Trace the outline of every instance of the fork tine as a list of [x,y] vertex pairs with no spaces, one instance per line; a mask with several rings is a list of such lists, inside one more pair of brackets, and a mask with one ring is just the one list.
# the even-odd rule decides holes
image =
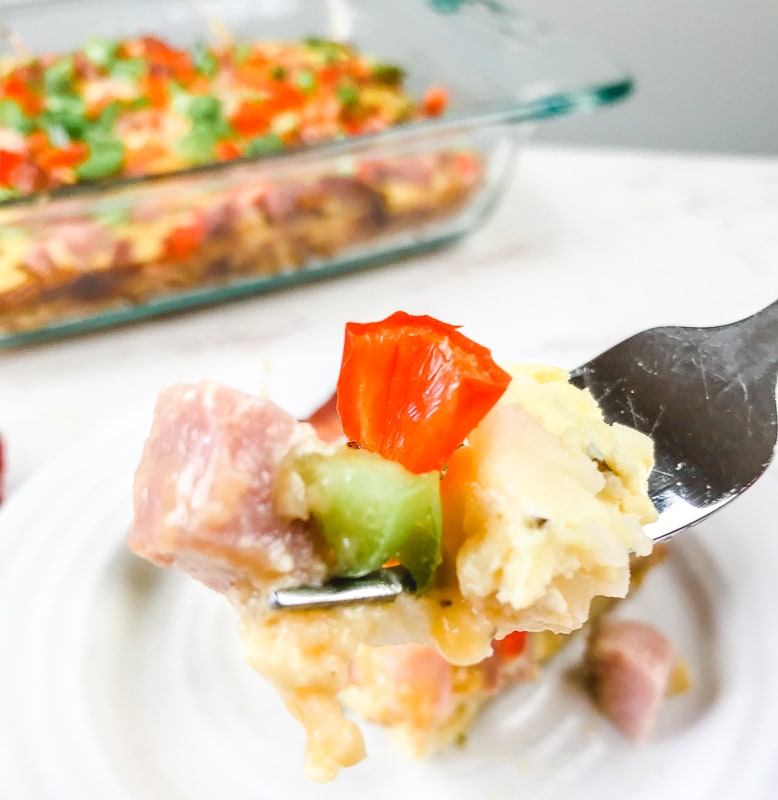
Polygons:
[[272,610],[306,610],[327,608],[342,605],[387,602],[393,600],[404,591],[413,592],[416,587],[408,571],[399,565],[381,569],[362,577],[347,579],[335,579],[320,586],[303,586],[276,590],[270,593],[268,603]]

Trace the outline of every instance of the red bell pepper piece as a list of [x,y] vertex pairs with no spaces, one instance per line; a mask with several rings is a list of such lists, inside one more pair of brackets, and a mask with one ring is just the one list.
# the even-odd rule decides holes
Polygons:
[[492,647],[495,654],[503,660],[512,660],[522,655],[526,647],[527,641],[527,632],[523,631],[514,631],[503,638],[492,642]]
[[176,227],[168,235],[165,242],[165,260],[179,261],[189,257],[195,252],[205,237],[205,222],[202,216],[198,215],[196,219],[190,223]]
[[400,463],[411,472],[422,473],[443,468],[451,455],[505,391],[512,377],[494,362],[488,349],[470,340],[452,326],[428,316],[412,316],[403,312],[397,312],[383,321],[365,324],[351,323],[347,324],[343,358],[337,389],[338,409],[346,436],[368,450]]
[[18,152],[5,150],[0,149],[0,186],[11,186],[12,177],[15,170],[24,162],[24,156]]

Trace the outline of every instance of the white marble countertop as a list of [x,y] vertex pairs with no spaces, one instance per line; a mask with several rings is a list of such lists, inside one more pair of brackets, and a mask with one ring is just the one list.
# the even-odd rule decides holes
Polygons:
[[376,320],[398,309],[429,314],[464,326],[464,332],[502,356],[516,360],[544,360],[571,366],[635,331],[658,324],[718,324],[744,316],[778,298],[778,160],[652,154],[606,150],[530,148],[520,157],[512,187],[492,219],[476,234],[456,247],[422,258],[209,309],[45,346],[0,352],[0,429],[7,445],[7,495],[11,495],[49,459],[86,437],[94,427],[138,408],[150,408],[160,387],[173,382],[213,377],[259,390],[265,385],[268,359],[295,367],[295,360],[313,349],[332,359],[334,382],[346,320]]

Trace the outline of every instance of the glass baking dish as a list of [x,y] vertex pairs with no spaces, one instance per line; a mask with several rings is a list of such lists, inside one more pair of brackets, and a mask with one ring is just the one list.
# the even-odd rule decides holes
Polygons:
[[[25,1],[4,6],[2,23],[33,53],[70,51],[81,47],[90,35],[113,38],[156,33],[179,47],[209,40],[216,28],[230,31],[238,41],[296,41],[308,36],[356,44],[359,50],[401,65],[407,72],[407,88],[415,97],[432,84],[447,88],[451,104],[441,117],[410,122],[376,133],[289,149],[274,155],[210,164],[167,174],[97,180],[0,202],[0,347],[30,343],[300,283],[393,260],[452,242],[475,229],[498,199],[510,175],[513,152],[537,120],[608,105],[630,94],[632,80],[595,50],[491,1],[463,0],[223,0],[193,3],[189,0],[113,0],[108,14],[96,0]],[[196,211],[205,222],[205,237],[196,251],[177,258],[162,253],[160,242]]]

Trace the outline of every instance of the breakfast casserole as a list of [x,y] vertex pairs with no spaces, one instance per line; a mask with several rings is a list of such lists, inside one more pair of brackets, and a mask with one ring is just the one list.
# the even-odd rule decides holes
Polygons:
[[[403,68],[360,53],[352,46],[312,37],[296,42],[226,42],[181,49],[151,35],[115,40],[92,38],[77,52],[0,59],[0,331],[29,331],[59,320],[88,316],[104,308],[135,305],[200,287],[293,272],[382,237],[399,234],[456,212],[482,182],[482,163],[475,152],[451,148],[341,158],[337,163],[278,169],[278,154],[304,152],[320,143],[365,136],[444,113],[449,100],[446,88],[432,85],[415,98],[405,89]],[[115,193],[92,201],[78,190],[96,182],[116,184]],[[134,191],[142,182],[152,187],[146,195]],[[174,179],[154,188],[154,176]],[[212,180],[207,175],[214,165],[223,165]],[[228,182],[221,168],[233,161]],[[36,203],[36,215],[29,214],[29,203]]]

